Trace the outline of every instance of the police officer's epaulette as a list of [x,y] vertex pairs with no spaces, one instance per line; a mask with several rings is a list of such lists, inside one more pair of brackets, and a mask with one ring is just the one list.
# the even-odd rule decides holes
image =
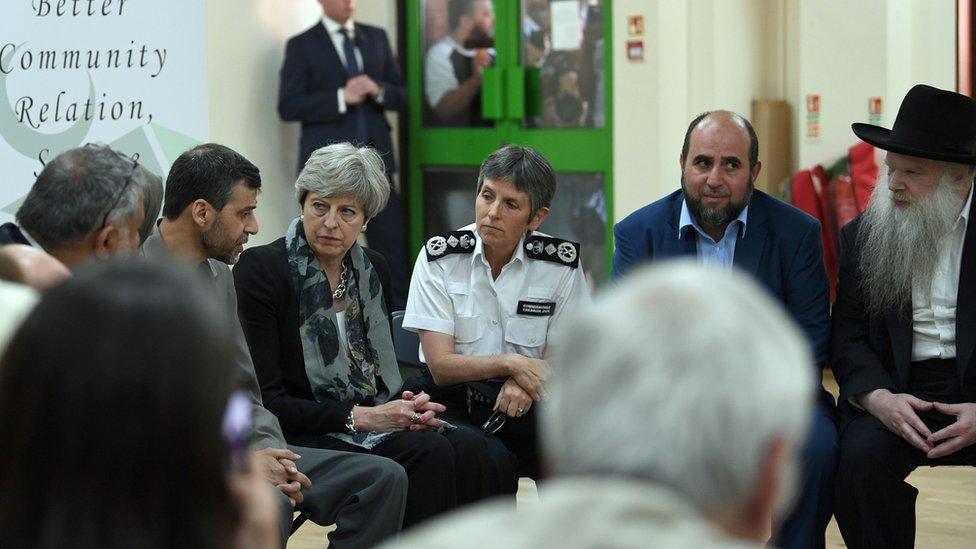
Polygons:
[[474,251],[476,242],[474,232],[469,230],[464,230],[460,231],[455,231],[445,234],[431,237],[426,243],[425,248],[428,262],[432,262],[451,254],[470,253]]
[[562,239],[538,235],[530,235],[526,237],[524,246],[528,257],[534,259],[549,261],[574,268],[578,268],[579,262],[580,244],[575,242]]

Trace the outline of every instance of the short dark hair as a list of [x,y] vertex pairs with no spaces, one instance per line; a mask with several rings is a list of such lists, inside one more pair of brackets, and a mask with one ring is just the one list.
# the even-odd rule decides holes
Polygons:
[[758,164],[759,148],[759,144],[758,137],[750,121],[744,117],[736,113],[728,111],[708,111],[702,113],[692,120],[687,129],[684,139],[681,152],[681,160],[686,159],[690,145],[690,137],[695,128],[706,118],[713,114],[721,112],[728,112],[728,114],[743,125],[747,131],[750,141],[748,156],[750,171]]
[[191,204],[198,199],[205,200],[218,211],[222,210],[232,196],[235,185],[242,181],[251,188],[259,189],[262,185],[259,169],[242,155],[223,145],[212,143],[206,143],[195,147],[181,154],[170,168],[166,183],[163,216],[170,220],[174,220]]
[[527,193],[530,197],[531,207],[530,220],[541,208],[549,207],[556,190],[556,181],[552,166],[541,154],[531,148],[514,145],[505,145],[491,153],[481,165],[476,191],[480,192],[485,179],[511,181],[519,191]]
[[101,228],[103,219],[113,222],[130,219],[136,215],[143,186],[128,182],[134,175],[135,162],[122,154],[105,145],[90,144],[60,153],[44,167],[16,214],[17,223],[45,249],[60,248],[86,237]]
[[448,18],[449,28],[453,30],[458,26],[461,17],[465,15],[470,15],[473,13],[475,2],[480,0],[448,0]]
[[[221,318],[189,266],[118,260],[85,264],[73,277],[47,292],[16,333],[0,361],[0,435],[6,446],[0,457],[0,491],[4,498],[22,498],[31,505],[0,505],[0,530],[11,547],[230,547],[235,521],[234,505],[225,480],[227,448],[220,435],[222,415],[234,385],[229,320]],[[57,474],[26,475],[33,468]]]

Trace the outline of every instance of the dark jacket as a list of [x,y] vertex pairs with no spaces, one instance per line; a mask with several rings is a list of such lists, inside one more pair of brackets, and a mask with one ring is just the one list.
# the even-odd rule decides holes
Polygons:
[[[233,271],[238,297],[238,312],[260,385],[264,406],[278,417],[288,443],[301,445],[303,438],[317,438],[329,432],[344,432],[346,420],[354,402],[317,402],[314,398],[305,370],[302,345],[299,335],[298,302],[293,290],[284,237],[269,244],[248,249],[241,256]],[[383,288],[387,309],[390,302],[390,278],[388,266],[383,256],[364,248],[367,257],[379,275]]]
[[13,244],[18,244],[31,245],[16,224],[8,222],[0,225],[0,245]]
[[[798,209],[756,189],[750,202],[745,235],[739,234],[734,253],[733,265],[752,275],[775,298],[783,304],[805,333],[817,365],[817,375],[829,356],[829,288],[824,264],[820,225],[817,220]],[[678,232],[683,193],[679,190],[635,212],[614,226],[615,247],[612,276],[616,280],[643,262],[683,256],[697,257],[696,238],[692,230],[678,238]]]
[[382,105],[371,98],[356,106],[348,106],[344,114],[339,113],[337,91],[345,85],[348,79],[345,67],[323,23],[319,23],[288,41],[283,65],[281,70],[278,111],[283,120],[302,122],[299,164],[300,168],[313,151],[328,144],[356,140],[357,136],[354,109],[362,109],[365,113],[368,141],[382,156],[388,173],[393,173],[395,169],[389,125],[384,115],[384,110],[402,110],[406,107],[407,96],[403,78],[391,50],[385,31],[377,27],[357,23],[354,27],[354,41],[362,56],[363,72],[369,76],[384,90]]
[[[907,392],[909,382],[913,336],[910,308],[902,313],[892,311],[878,315],[868,315],[859,288],[859,249],[857,236],[861,221],[859,217],[843,228],[841,235],[840,265],[836,299],[833,308],[831,361],[840,389],[841,410],[851,411],[846,399],[871,390],[885,388],[893,392]],[[976,341],[976,223],[971,222],[967,224],[962,256],[956,308],[956,365],[962,388],[963,400],[976,403],[976,370],[973,363],[974,345]]]

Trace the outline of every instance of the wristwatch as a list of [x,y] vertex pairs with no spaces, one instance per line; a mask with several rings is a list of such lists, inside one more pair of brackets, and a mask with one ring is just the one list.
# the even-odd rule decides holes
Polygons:
[[345,425],[348,434],[353,435],[357,434],[355,427],[355,423],[354,412],[352,408],[351,408],[348,416],[346,420]]

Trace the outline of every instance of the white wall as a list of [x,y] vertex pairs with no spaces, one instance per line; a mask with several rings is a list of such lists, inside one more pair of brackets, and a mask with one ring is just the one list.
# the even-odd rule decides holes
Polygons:
[[[260,229],[252,243],[267,243],[282,236],[288,224],[299,212],[293,197],[293,186],[297,164],[298,123],[282,123],[277,115],[278,73],[283,59],[284,45],[288,38],[308,28],[321,18],[321,9],[315,0],[207,0],[207,20],[211,139],[235,149],[256,164],[262,172],[263,183],[257,213]],[[395,2],[383,0],[359,1],[355,20],[380,26],[387,30],[392,45],[396,48],[397,32]],[[388,115],[394,124],[397,115]]]
[[[794,139],[793,167],[806,168],[818,163],[828,165],[845,154],[848,148],[858,142],[850,128],[852,122],[868,122],[868,101],[870,97],[881,97],[883,101],[881,124],[890,127],[904,94],[916,83],[926,83],[945,89],[955,89],[955,0],[821,0],[815,1],[787,0],[786,5],[790,24],[784,47],[788,50],[787,100],[793,105]],[[821,138],[815,141],[805,138],[805,99],[808,94],[821,94]]]

